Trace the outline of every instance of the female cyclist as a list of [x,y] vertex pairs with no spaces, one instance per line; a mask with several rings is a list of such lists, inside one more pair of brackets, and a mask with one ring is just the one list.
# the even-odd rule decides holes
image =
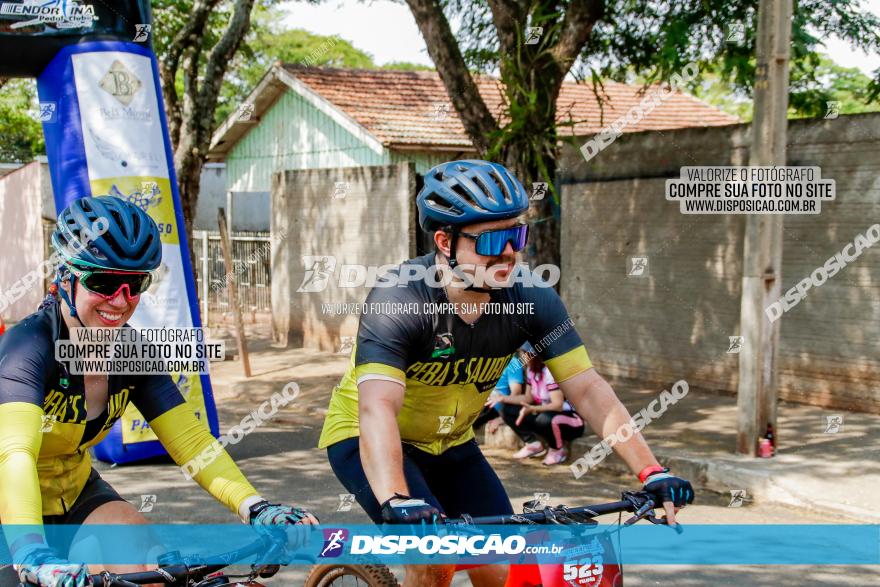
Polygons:
[[[93,470],[88,449],[103,440],[130,400],[147,421],[172,458],[182,466],[217,442],[188,406],[169,375],[75,375],[55,359],[55,342],[68,339],[71,327],[125,327],[151,282],[152,272],[160,266],[162,251],[159,231],[153,220],[139,208],[113,196],[78,198],[60,214],[51,241],[62,261],[50,294],[37,311],[0,337],[0,515],[17,575],[7,565],[0,573],[0,586],[22,582],[51,587],[81,587],[88,584],[88,575],[102,569],[68,561],[80,537],[50,547],[46,540],[55,525],[112,524],[147,524],[146,519]],[[209,493],[251,525],[317,524],[312,514],[295,507],[269,503],[258,494],[222,447],[216,457],[193,477]],[[135,572],[146,568],[138,565],[107,566],[112,572]],[[145,552],[154,545],[142,545]]]

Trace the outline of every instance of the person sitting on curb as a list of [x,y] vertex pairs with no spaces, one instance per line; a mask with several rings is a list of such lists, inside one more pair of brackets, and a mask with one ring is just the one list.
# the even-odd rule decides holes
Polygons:
[[522,459],[540,456],[547,452],[543,463],[548,466],[562,463],[567,460],[569,452],[566,446],[571,441],[583,435],[585,423],[564,398],[562,391],[543,361],[537,355],[526,353],[530,357],[526,370],[526,393],[519,395],[501,396],[501,413],[505,423],[512,428],[526,445],[512,456],[517,459]]

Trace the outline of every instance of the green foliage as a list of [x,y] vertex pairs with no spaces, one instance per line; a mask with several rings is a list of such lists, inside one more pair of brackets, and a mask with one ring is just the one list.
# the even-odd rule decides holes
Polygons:
[[[277,14],[275,8],[282,0],[256,0],[253,10],[251,26],[234,58],[233,62],[224,79],[215,114],[215,120],[220,121],[233,110],[241,100],[230,102],[230,93],[234,96],[243,96],[248,93],[244,88],[248,83],[241,80],[237,72],[247,67],[257,56],[254,46],[256,40],[265,27],[264,23]],[[153,26],[152,42],[160,61],[175,37],[188,20],[193,11],[194,0],[152,0]],[[215,46],[232,16],[234,3],[230,0],[220,0],[209,16],[201,46],[199,71],[202,71],[211,48]],[[181,67],[174,82],[179,96],[184,94],[184,72]]]
[[[846,68],[836,64],[828,57],[820,54],[817,61],[813,60],[792,72],[790,83],[790,99],[789,118],[818,117],[826,115],[829,101],[839,102],[839,114],[848,114],[880,111],[880,103],[871,100],[871,79],[856,68]],[[749,92],[723,77],[717,68],[708,67],[702,74],[701,82],[690,89],[694,95],[702,100],[738,117],[742,122],[750,122],[753,116],[753,106]]]
[[[608,79],[629,83],[666,81],[690,62],[697,63],[701,73],[688,90],[703,99],[746,120],[751,119],[751,99],[754,83],[758,0],[606,0],[604,16],[596,25],[571,73],[576,79],[594,84],[599,94],[598,80]],[[835,36],[870,54],[880,52],[880,17],[865,11],[862,0],[795,0],[791,50],[791,102],[793,116],[814,116],[825,112],[825,101],[837,99],[844,103],[840,113],[875,110],[880,93],[880,70],[876,71],[873,79],[833,64],[821,54],[823,39]],[[446,9],[462,22],[456,37],[469,67],[488,73],[495,72],[506,56],[500,55],[491,14],[486,0],[444,0]],[[562,11],[567,10],[572,0],[564,0],[554,4]],[[535,2],[532,18],[545,3]]]
[[556,123],[556,102],[533,84],[534,77],[556,66],[551,52],[562,28],[562,13],[554,12],[534,16],[530,26],[542,27],[542,33],[536,44],[525,45],[525,31],[518,31],[517,51],[512,54],[500,56],[499,65],[504,92],[502,107],[501,126],[490,138],[491,147],[485,156],[489,159],[503,161],[514,169],[518,176],[547,182],[553,199],[558,203],[558,193],[554,182],[555,170],[552,166],[557,153],[560,125]]
[[871,79],[856,68],[846,68],[836,64],[825,56],[821,56],[818,60],[810,63],[811,69],[804,68],[798,71],[796,77],[792,75],[790,97],[790,117],[812,117],[825,115],[830,101],[839,102],[839,114],[848,114],[880,111],[880,103],[877,99],[871,100]]
[[[746,119],[750,118],[752,92],[754,84],[758,0],[681,0],[671,3],[648,0],[612,0],[607,3],[606,16],[594,30],[575,69],[578,77],[588,77],[597,72],[600,77],[624,81],[635,72],[648,82],[665,80],[691,62],[698,63],[701,73],[689,88],[697,95]],[[792,25],[790,102],[792,115],[809,116],[824,114],[826,101],[841,92],[852,109],[856,100],[866,109],[869,102],[877,100],[877,84],[880,80],[880,69],[876,73],[873,81],[831,63],[821,54],[822,38],[836,36],[869,53],[880,50],[880,17],[863,11],[861,0],[801,0],[795,2]]]
[[733,83],[725,80],[721,74],[715,69],[708,69],[702,73],[700,83],[691,87],[690,90],[693,95],[707,103],[714,106],[727,113],[736,116],[741,122],[747,122],[751,120],[753,115],[753,106],[751,98],[747,93]]
[[[300,29],[290,29],[282,30],[278,24],[284,16],[277,10],[268,8],[257,13],[246,45],[240,52],[224,83],[216,116],[217,122],[222,122],[239,104],[243,102],[273,64],[278,61],[306,66],[358,69],[377,69],[371,55],[357,48],[350,42],[337,36],[328,36],[316,34]],[[404,62],[388,63],[380,68],[408,71],[431,71],[433,67]]]
[[337,36],[317,35],[301,29],[279,30],[276,23],[281,19],[278,11],[268,10],[256,17],[247,45],[239,54],[225,81],[216,117],[217,122],[224,120],[247,96],[256,86],[272,64],[277,61],[310,66],[371,69],[376,67],[371,55],[356,48],[349,42]]
[[351,43],[336,36],[322,36],[300,29],[293,29],[278,33],[264,32],[259,35],[254,44],[255,51],[261,60],[278,60],[287,63],[340,68],[371,68],[375,66],[370,55],[354,47]]
[[398,61],[394,62],[390,62],[379,67],[379,69],[401,71],[435,71],[435,68],[431,66],[407,62],[401,62]]
[[0,162],[12,162],[27,163],[46,151],[41,126],[36,117],[37,107],[35,80],[14,79],[6,82],[0,90]]

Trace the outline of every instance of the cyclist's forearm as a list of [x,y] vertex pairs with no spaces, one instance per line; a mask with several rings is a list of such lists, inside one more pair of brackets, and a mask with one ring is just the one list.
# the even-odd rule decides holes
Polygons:
[[150,421],[150,425],[165,448],[177,464],[203,488],[232,511],[241,516],[241,506],[244,501],[259,495],[225,450],[196,416],[187,404],[181,404]]
[[361,401],[359,406],[360,428],[360,452],[362,464],[370,486],[380,504],[390,498],[396,493],[408,494],[408,489],[403,472],[403,458],[401,442],[396,416],[397,412],[393,403],[379,398],[371,398],[371,401]]
[[36,465],[42,440],[41,426],[43,411],[39,406],[24,402],[8,402],[0,405],[0,485],[0,521],[5,526],[4,534],[11,551],[25,543],[45,541],[42,526],[42,497]]
[[[601,440],[615,434],[632,420],[628,411],[618,398],[611,387],[595,370],[591,369],[561,384],[566,397]],[[658,463],[640,432],[634,430],[631,438],[624,442],[619,442],[614,445],[614,451],[637,476],[644,468]]]

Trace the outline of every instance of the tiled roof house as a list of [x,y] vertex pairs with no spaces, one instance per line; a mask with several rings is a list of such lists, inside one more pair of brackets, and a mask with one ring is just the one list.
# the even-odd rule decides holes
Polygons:
[[[413,160],[419,173],[442,161],[474,155],[474,150],[436,71],[354,70],[295,66],[277,63],[270,69],[243,105],[216,130],[209,153],[210,161],[226,161],[230,191],[263,192],[270,190],[272,173],[284,169],[299,169],[377,165]],[[643,98],[639,87],[613,82],[604,83],[605,100],[601,106],[589,85],[565,82],[559,95],[557,114],[559,122],[576,121],[574,127],[560,127],[560,132],[588,137],[624,114]],[[677,91],[635,124],[627,125],[626,132],[735,124],[738,119],[689,95]],[[495,116],[502,112],[502,89],[497,79],[482,75],[477,81],[481,95]]]

